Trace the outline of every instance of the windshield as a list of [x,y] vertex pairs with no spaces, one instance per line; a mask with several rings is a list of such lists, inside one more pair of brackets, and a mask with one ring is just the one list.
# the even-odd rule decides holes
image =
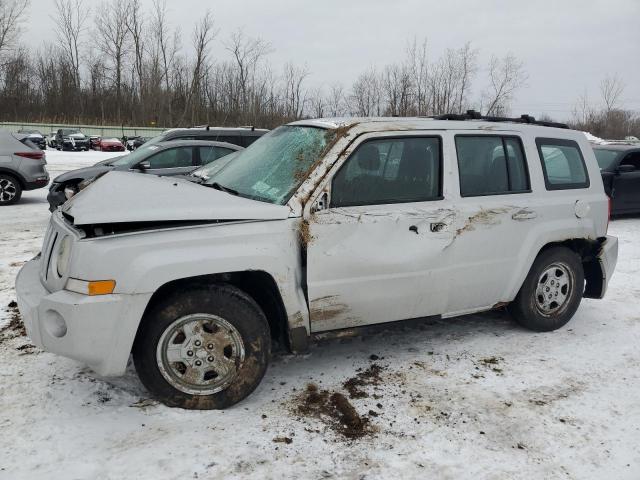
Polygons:
[[238,195],[275,204],[285,204],[308,175],[316,162],[321,157],[334,134],[333,130],[304,126],[291,126],[287,125],[278,128],[263,136],[246,149],[240,152],[233,162],[228,163],[228,165],[204,183],[209,184],[217,183],[225,188],[236,191]]
[[152,145],[146,145],[146,144],[126,155],[119,157],[106,165],[119,166],[132,166],[148,157],[154,153],[159,150],[160,147]]
[[62,135],[80,134],[81,133],[79,130],[75,129],[63,129],[62,131]]
[[598,163],[601,170],[606,170],[612,166],[620,151],[613,150],[599,149],[593,149]]

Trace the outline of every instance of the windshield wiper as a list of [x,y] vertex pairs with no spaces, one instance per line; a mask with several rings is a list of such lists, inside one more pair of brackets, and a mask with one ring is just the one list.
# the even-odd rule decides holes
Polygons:
[[210,184],[202,184],[208,186],[223,192],[231,194],[236,196],[240,196],[239,195],[238,191],[232,189],[227,187],[225,187],[220,184],[216,182],[214,182]]

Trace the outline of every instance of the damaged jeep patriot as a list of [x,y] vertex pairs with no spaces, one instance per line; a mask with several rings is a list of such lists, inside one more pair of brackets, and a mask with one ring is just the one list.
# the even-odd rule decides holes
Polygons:
[[195,409],[226,408],[248,396],[264,378],[274,341],[296,352],[305,351],[314,334],[406,319],[457,316],[506,306],[517,323],[536,331],[550,331],[565,325],[574,315],[583,297],[602,298],[617,261],[618,239],[607,235],[609,204],[592,149],[582,133],[529,117],[491,118],[472,113],[427,118],[303,119],[268,132],[202,184],[171,178],[111,171],[53,212],[40,254],[22,268],[17,279],[18,304],[31,340],[42,349],[84,362],[102,376],[124,375],[130,354],[143,385],[166,405]]

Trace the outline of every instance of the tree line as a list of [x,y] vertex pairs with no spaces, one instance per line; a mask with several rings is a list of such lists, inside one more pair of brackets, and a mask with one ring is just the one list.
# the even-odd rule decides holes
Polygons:
[[[470,42],[434,57],[426,41],[408,43],[401,61],[381,67],[371,67],[358,76],[351,85],[335,83],[318,88],[309,88],[310,72],[307,66],[290,62],[277,69],[269,60],[273,49],[269,42],[239,30],[225,33],[216,28],[213,14],[209,10],[185,33],[172,24],[166,0],[155,0],[145,9],[139,0],[107,0],[97,7],[86,0],[56,0],[51,22],[57,38],[36,50],[28,48],[20,41],[29,8],[29,0],[0,0],[0,120],[82,124],[107,124],[169,127],[205,124],[214,125],[252,125],[269,128],[298,118],[331,116],[426,115],[463,112],[472,108],[493,116],[507,114],[518,90],[526,84],[528,77],[523,63],[513,55],[493,56],[480,68],[479,52]],[[217,38],[224,49],[216,58],[211,53],[213,43]],[[620,110],[614,104],[608,114]],[[478,82],[485,86],[478,90]]]

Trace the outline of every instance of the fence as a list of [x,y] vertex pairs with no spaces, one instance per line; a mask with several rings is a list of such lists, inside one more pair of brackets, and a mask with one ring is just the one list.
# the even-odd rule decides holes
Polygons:
[[98,135],[104,138],[108,138],[113,137],[118,138],[134,136],[153,137],[166,130],[165,128],[137,127],[105,126],[81,125],[76,125],[32,123],[4,122],[0,122],[0,128],[15,132],[22,129],[31,130],[37,130],[47,136],[61,128],[77,128],[87,135]]

